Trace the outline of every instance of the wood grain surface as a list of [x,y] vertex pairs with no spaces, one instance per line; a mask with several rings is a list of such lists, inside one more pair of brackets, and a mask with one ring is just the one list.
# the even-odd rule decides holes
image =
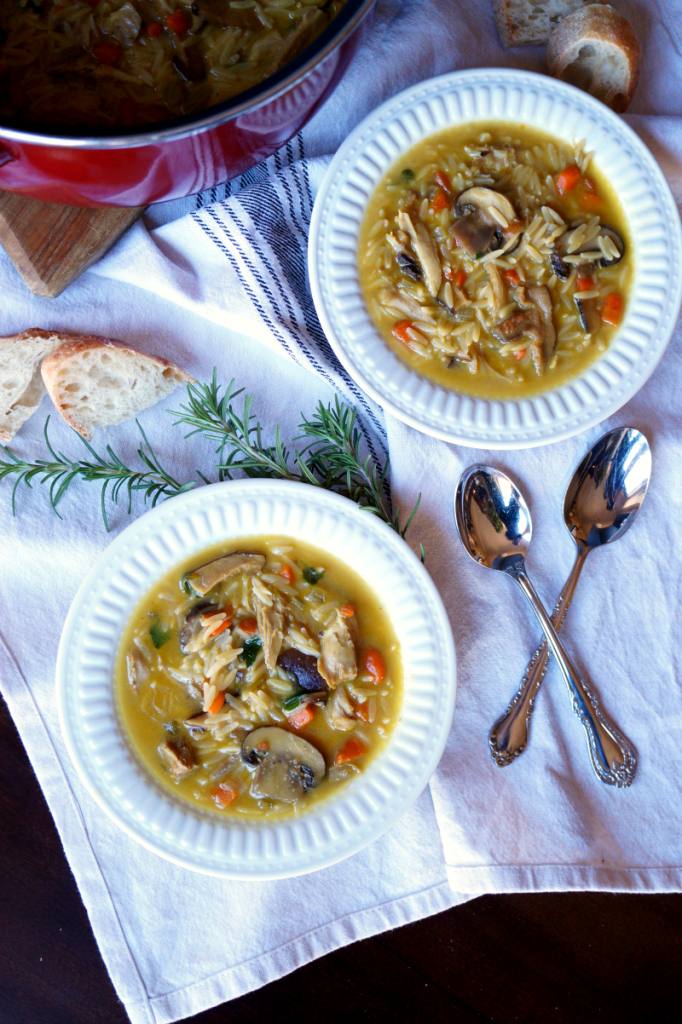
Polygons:
[[56,297],[73,281],[105,254],[126,229],[140,216],[145,207],[99,209],[70,207],[42,202],[0,190],[0,242],[28,287],[34,294],[45,297]]
[[[682,948],[682,896],[584,893],[491,896],[479,898],[445,913],[336,951],[257,991],[191,1018],[191,1024],[332,1024],[336,1021],[369,1024],[493,1022],[497,1024],[650,1024],[680,1024]],[[0,698],[0,886],[0,1024],[126,1024],[128,1018],[111,985],[48,810],[5,705]]]

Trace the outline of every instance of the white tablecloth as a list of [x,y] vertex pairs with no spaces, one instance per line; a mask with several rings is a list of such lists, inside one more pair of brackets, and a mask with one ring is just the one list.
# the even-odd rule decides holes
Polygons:
[[[0,253],[1,334],[39,325],[115,336],[176,361],[197,378],[208,379],[215,364],[225,384],[232,378],[257,395],[256,410],[266,425],[281,424],[285,438],[294,436],[297,416],[338,393],[357,404],[369,444],[380,454],[391,451],[394,499],[405,509],[423,492],[421,508],[409,535],[414,546],[423,539],[430,570],[449,610],[460,660],[458,704],[449,746],[431,785],[401,822],[371,847],[342,864],[302,879],[265,884],[221,882],[178,869],[140,848],[116,829],[83,790],[62,744],[54,703],[54,662],[63,619],[81,580],[109,539],[100,522],[96,486],[77,483],[62,504],[63,522],[50,511],[43,488],[19,491],[17,518],[10,516],[10,486],[0,485],[0,588],[5,597],[0,633],[0,683],[54,816],[113,983],[135,1023],[172,1021],[248,991],[348,942],[447,908],[475,893],[581,888],[658,892],[681,887],[682,810],[678,793],[682,699],[676,671],[680,634],[676,609],[680,556],[676,514],[682,499],[676,383],[681,368],[679,331],[653,379],[612,421],[570,441],[531,452],[486,454],[436,442],[385,416],[363,396],[335,360],[316,319],[306,285],[306,231],[314,195],[329,156],[357,121],[387,96],[416,80],[459,67],[507,65],[542,70],[541,49],[502,50],[493,28],[489,0],[380,0],[373,30],[338,91],[304,132],[268,163],[212,193],[152,209],[105,258],[55,301],[32,297]],[[654,479],[640,519],[624,541],[591,557],[566,625],[566,643],[640,753],[640,772],[632,789],[619,793],[599,784],[591,774],[581,728],[570,709],[562,680],[552,666],[535,713],[531,748],[511,769],[495,769],[486,747],[489,727],[511,696],[538,637],[531,614],[509,581],[487,574],[465,558],[454,532],[450,503],[458,475],[470,462],[484,460],[510,470],[529,496],[536,528],[529,563],[542,598],[551,606],[571,564],[572,544],[561,522],[561,495],[574,466],[600,432],[622,422],[641,427],[653,443]],[[617,4],[635,23],[644,47],[644,72],[629,121],[655,151],[679,200],[682,189],[680,2]],[[184,445],[166,410],[178,405],[179,395],[140,417],[150,439],[175,476],[189,479],[197,467],[210,473],[212,450],[196,438]],[[16,454],[39,457],[47,400],[11,445]],[[137,429],[131,423],[98,435],[96,445],[111,443],[124,460],[135,460]],[[52,438],[62,450],[80,453],[80,441],[54,416]],[[39,634],[27,628],[26,607],[42,609]],[[114,535],[127,525],[123,506],[110,515]]]

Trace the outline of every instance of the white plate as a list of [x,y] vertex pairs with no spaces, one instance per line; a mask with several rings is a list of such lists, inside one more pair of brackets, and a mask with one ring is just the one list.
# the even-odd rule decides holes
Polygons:
[[[507,68],[455,72],[414,86],[380,106],[346,139],[331,163],[315,203],[309,241],[309,264],[312,293],[323,328],[340,360],[359,385],[382,406],[416,429],[458,444],[493,449],[527,448],[568,438],[607,418],[628,401],[649,378],[670,340],[682,301],[681,236],[679,217],[666,180],[648,149],[622,119],[590,96],[552,78]],[[583,138],[622,202],[635,248],[634,282],[625,320],[607,351],[576,380],[536,397],[515,401],[477,399],[444,389],[407,366],[390,350],[368,313],[360,286],[357,251],[360,227],[367,204],[377,184],[397,159],[420,140],[451,125],[487,119],[503,120],[538,127],[570,142]]]
[[[430,576],[405,543],[389,527],[345,498],[303,484],[251,480],[215,484],[173,499],[148,512],[124,531],[104,552],[78,590],[64,627],[57,661],[57,695],[61,727],[72,760],[89,793],[119,826],[149,849],[181,865],[207,874],[242,879],[273,879],[301,874],[333,864],[365,847],[394,823],[421,794],[441,756],[452,721],[456,688],[455,648],[446,612]],[[404,665],[404,700],[401,717],[387,746],[349,786],[297,818],[257,824],[196,810],[164,791],[138,763],[123,737],[115,707],[113,676],[120,639],[133,610],[152,585],[177,564],[219,542],[272,534],[300,539],[329,551],[360,574],[381,600],[401,642]]]

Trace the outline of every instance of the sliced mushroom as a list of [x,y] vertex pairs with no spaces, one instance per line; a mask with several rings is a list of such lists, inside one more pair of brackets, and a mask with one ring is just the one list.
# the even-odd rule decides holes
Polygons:
[[150,667],[147,659],[143,653],[134,645],[126,656],[126,664],[128,681],[135,691],[142,685],[148,681],[150,674]]
[[261,554],[242,552],[234,552],[228,555],[222,556],[185,574],[182,582],[187,584],[194,592],[203,597],[222,581],[241,572],[254,572],[262,569],[266,561],[265,556]]
[[398,214],[398,226],[409,235],[413,250],[423,271],[426,286],[430,294],[435,298],[438,294],[442,281],[442,267],[434,246],[427,229],[423,223],[416,218],[415,223],[407,212],[401,210]]
[[263,798],[291,803],[303,796],[306,791],[318,785],[327,773],[323,755],[305,739],[278,727],[266,726],[257,729],[247,735],[242,745],[242,758],[248,765],[257,766],[252,778],[250,793],[255,800]]
[[468,255],[474,259],[494,249],[501,249],[503,253],[510,253],[519,243],[524,225],[518,218],[512,203],[501,193],[485,187],[473,187],[459,194],[455,206],[455,212],[457,219],[450,229],[457,244],[465,249]]
[[332,690],[341,682],[353,680],[357,675],[357,664],[355,646],[357,627],[355,616],[345,617],[337,610],[335,617],[323,632],[320,643],[321,656],[318,660],[318,670]]
[[275,673],[277,661],[280,652],[283,638],[283,617],[281,612],[275,604],[267,605],[254,589],[253,600],[257,618],[258,631],[262,644],[265,663],[269,671]]
[[295,648],[291,648],[280,653],[276,663],[293,675],[300,689],[306,692],[315,693],[326,690],[327,686],[317,667],[317,658],[313,655],[305,654]]
[[[406,244],[393,233],[388,233],[386,237],[389,243],[394,250],[396,262],[404,274],[416,281],[421,281],[423,278],[423,272],[416,259],[407,251]],[[400,235],[405,235],[402,231]]]
[[354,707],[346,691],[345,687],[339,686],[334,692],[327,704],[326,711],[329,724],[333,729],[343,731],[349,731],[355,728],[358,723],[355,717],[355,712]]
[[[554,250],[550,258],[550,264],[555,274],[562,280],[566,280],[570,274],[571,267],[563,261],[568,252],[568,241],[572,232],[580,224],[574,224],[557,240]],[[594,266],[603,267],[614,266],[623,258],[626,246],[622,236],[613,228],[607,225],[601,225],[599,233],[609,239],[617,253],[610,257],[604,256],[594,261]],[[592,238],[573,251],[570,255],[579,255],[584,253],[601,251],[596,238]],[[586,267],[592,265],[586,263]]]
[[172,59],[172,64],[178,72],[186,81],[195,82],[203,81],[206,76],[206,69],[203,57],[197,45],[182,49],[182,53],[175,54]]
[[172,775],[174,779],[179,779],[192,771],[196,764],[196,760],[191,746],[185,741],[179,738],[164,742],[158,747],[158,751]]
[[551,295],[547,287],[536,285],[521,287],[516,290],[517,300],[522,308],[512,314],[493,329],[494,335],[505,344],[526,336],[529,341],[533,363],[537,374],[542,374],[556,344],[556,332],[553,321],[553,313]]
[[600,319],[595,300],[593,299],[582,299],[574,295],[574,299],[580,322],[582,328],[585,333],[591,334],[597,331],[600,325]]
[[185,622],[180,632],[179,641],[182,652],[187,653],[192,646],[192,642],[196,638],[203,628],[201,620],[204,614],[219,611],[218,606],[209,601],[201,601],[194,605],[190,610],[185,618]]

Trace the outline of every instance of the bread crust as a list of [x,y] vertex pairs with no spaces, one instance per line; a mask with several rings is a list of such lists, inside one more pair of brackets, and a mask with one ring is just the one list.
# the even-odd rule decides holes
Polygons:
[[552,76],[562,79],[571,63],[575,61],[583,47],[592,45],[599,54],[614,48],[620,51],[628,70],[628,81],[622,83],[622,102],[612,108],[621,114],[629,106],[637,86],[641,63],[641,49],[631,25],[627,19],[608,4],[592,4],[569,15],[561,21],[551,33],[546,54],[546,68]]
[[[549,20],[549,11],[545,22],[540,18],[529,17],[533,11],[531,0],[527,0],[526,5],[528,9],[526,16],[531,24],[525,27],[518,24],[518,16],[515,11],[520,5],[520,0],[492,0],[494,21],[503,44],[507,48],[528,45],[545,45],[548,41],[553,25]],[[555,0],[554,8],[562,8],[551,13],[553,18],[559,15],[565,17],[581,5],[587,4],[588,0]]]
[[67,335],[65,341],[43,361],[41,368],[42,377],[48,393],[58,412],[71,427],[87,440],[91,439],[91,432],[78,421],[60,399],[61,388],[58,384],[58,377],[65,364],[74,357],[91,350],[112,349],[119,353],[143,358],[146,362],[156,364],[160,371],[171,369],[177,383],[195,383],[194,379],[175,364],[163,358],[144,353],[123,342],[114,339],[89,335]]
[[[34,363],[35,353],[30,356],[23,351],[27,367],[32,364],[32,378],[23,394],[15,396],[13,402],[8,399],[4,390],[0,391],[0,400],[10,402],[0,406],[0,414],[5,422],[0,423],[0,442],[9,443],[26,420],[36,411],[45,394],[38,365]],[[0,350],[7,345],[16,345],[19,350],[25,342],[31,342],[39,339],[48,343],[53,341],[56,348],[61,337],[60,333],[39,328],[30,328],[16,335],[0,338]],[[4,367],[0,367],[0,380],[2,379]],[[33,389],[33,395],[29,398],[30,389]]]

